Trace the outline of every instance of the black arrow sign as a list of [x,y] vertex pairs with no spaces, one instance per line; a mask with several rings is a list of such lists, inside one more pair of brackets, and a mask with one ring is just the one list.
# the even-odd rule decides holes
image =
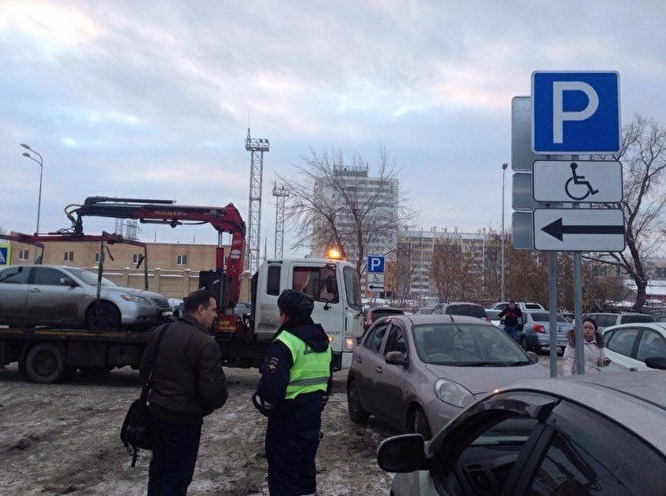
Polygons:
[[383,291],[384,286],[382,285],[371,285],[373,284],[369,285],[369,289],[382,289]]
[[563,238],[563,234],[585,234],[589,235],[593,234],[597,235],[614,234],[624,234],[624,225],[607,225],[603,226],[587,225],[563,225],[563,219],[561,217],[555,221],[540,229],[562,242]]

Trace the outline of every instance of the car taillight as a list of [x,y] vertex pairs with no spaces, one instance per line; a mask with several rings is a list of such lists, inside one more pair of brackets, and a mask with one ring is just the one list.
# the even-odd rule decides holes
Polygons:
[[545,333],[545,330],[543,325],[535,324],[533,326],[534,331],[538,333]]

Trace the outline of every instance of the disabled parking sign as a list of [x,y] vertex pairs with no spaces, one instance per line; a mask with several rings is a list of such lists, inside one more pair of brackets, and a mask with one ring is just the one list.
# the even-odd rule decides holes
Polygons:
[[0,267],[8,265],[10,262],[10,246],[5,244],[1,245],[0,246]]
[[619,74],[615,72],[533,72],[532,77],[532,149],[535,153],[543,154],[615,153],[620,150]]

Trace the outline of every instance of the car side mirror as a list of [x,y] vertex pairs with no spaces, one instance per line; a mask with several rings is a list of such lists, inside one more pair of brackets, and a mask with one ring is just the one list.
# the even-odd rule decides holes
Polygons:
[[425,464],[426,457],[425,452],[425,444],[424,439],[421,434],[405,434],[391,437],[382,441],[378,448],[377,455],[378,464],[381,469],[388,472],[406,473],[421,469]]
[[645,364],[650,368],[662,370],[666,370],[666,357],[647,357],[645,360]]
[[385,359],[386,363],[391,364],[400,365],[404,366],[408,364],[407,356],[403,352],[399,351],[390,351],[385,355]]

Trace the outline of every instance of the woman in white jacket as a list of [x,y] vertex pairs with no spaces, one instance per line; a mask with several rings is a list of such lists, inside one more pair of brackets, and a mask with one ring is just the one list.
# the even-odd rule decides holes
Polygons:
[[[600,373],[600,367],[606,366],[610,361],[604,354],[604,347],[603,338],[598,330],[596,322],[590,318],[585,318],[582,325],[584,360],[585,362],[584,373]],[[563,356],[563,376],[577,374],[575,342],[575,334],[573,329],[567,332],[567,343]]]

